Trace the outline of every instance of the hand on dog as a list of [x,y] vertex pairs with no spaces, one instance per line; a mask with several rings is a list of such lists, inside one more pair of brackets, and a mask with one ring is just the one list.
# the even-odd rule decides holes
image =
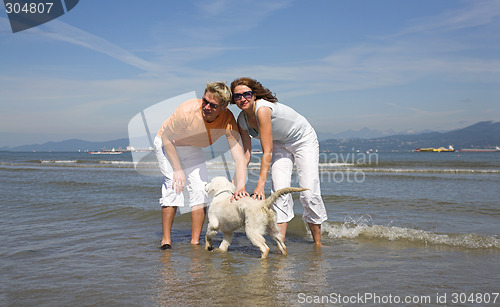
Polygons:
[[265,193],[263,188],[261,188],[257,187],[254,191],[251,198],[259,200],[264,200],[265,198]]
[[248,192],[246,191],[244,187],[234,193],[230,201],[231,203],[234,200],[239,200],[241,198],[249,196]]

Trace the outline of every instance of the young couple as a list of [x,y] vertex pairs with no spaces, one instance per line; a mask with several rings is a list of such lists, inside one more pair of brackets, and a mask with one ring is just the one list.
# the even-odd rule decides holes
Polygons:
[[[327,219],[327,213],[321,197],[318,169],[319,147],[315,131],[306,119],[291,108],[280,103],[273,93],[259,82],[250,78],[240,78],[233,81],[230,88],[223,82],[208,83],[201,100],[195,99],[182,103],[160,128],[155,139],[155,151],[164,179],[160,204],[162,208],[162,235],[161,249],[171,249],[171,230],[177,208],[184,206],[184,198],[181,192],[185,186],[189,193],[189,206],[191,207],[192,229],[191,244],[198,244],[205,217],[205,207],[209,200],[204,188],[208,180],[208,175],[202,148],[209,146],[221,136],[226,135],[232,157],[235,162],[235,178],[236,191],[232,199],[250,196],[245,189],[246,169],[251,157],[251,137],[260,139],[263,152],[258,183],[251,197],[265,199],[264,187],[270,170],[272,176],[272,191],[291,186],[291,178],[294,162],[296,166],[300,187],[309,189],[300,193],[300,200],[304,208],[303,220],[308,223],[315,244],[321,245],[321,223]],[[278,225],[281,232],[285,237],[287,224],[294,216],[292,195],[283,196],[275,204]],[[229,102],[235,104],[241,109],[237,122],[228,107]]]

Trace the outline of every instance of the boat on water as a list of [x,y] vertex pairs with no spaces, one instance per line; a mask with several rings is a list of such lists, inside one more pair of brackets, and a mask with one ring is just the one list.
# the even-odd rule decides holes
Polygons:
[[122,154],[123,152],[124,151],[117,150],[114,148],[110,150],[104,148],[100,151],[91,151],[87,153],[95,155],[112,154]]
[[481,149],[475,148],[468,148],[460,149],[460,152],[500,152],[500,147],[498,146],[495,147],[497,148],[485,148]]
[[106,154],[121,154],[125,152],[150,152],[154,150],[154,148],[153,147],[145,148],[133,148],[135,147],[129,145],[125,148],[121,147],[109,149],[104,148],[100,151],[91,151],[87,153],[92,154],[97,154],[101,155]]
[[419,148],[415,149],[415,152],[454,152],[455,150],[453,146],[451,145],[447,148],[443,147],[435,148]]

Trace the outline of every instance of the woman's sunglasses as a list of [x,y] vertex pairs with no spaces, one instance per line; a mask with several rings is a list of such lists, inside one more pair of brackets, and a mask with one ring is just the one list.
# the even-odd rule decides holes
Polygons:
[[233,97],[234,101],[238,101],[242,99],[243,96],[246,99],[250,99],[253,95],[253,91],[247,91],[243,93],[237,93],[233,94]]

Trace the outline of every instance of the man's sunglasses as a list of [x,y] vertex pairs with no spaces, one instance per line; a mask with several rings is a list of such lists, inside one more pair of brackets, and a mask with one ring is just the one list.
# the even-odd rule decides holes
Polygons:
[[250,99],[253,95],[253,91],[247,91],[243,93],[237,93],[233,94],[233,97],[234,101],[238,101],[242,99],[243,96],[246,99]]
[[218,105],[210,102],[204,98],[202,100],[202,106],[204,107],[208,104],[210,107],[211,108],[215,110],[216,109],[219,107]]

